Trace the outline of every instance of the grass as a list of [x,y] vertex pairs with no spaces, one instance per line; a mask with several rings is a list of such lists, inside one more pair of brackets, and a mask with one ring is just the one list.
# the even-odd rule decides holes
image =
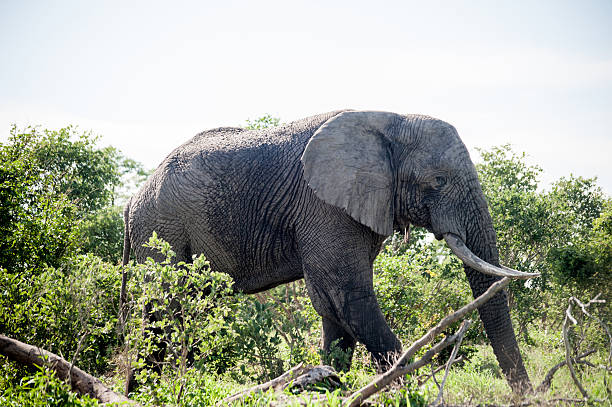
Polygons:
[[[517,400],[501,373],[491,347],[487,345],[477,345],[477,351],[464,365],[452,368],[445,386],[445,401],[450,404],[472,405],[487,404],[508,404]],[[528,346],[522,344],[521,348],[528,373],[534,386],[538,386],[551,368],[566,358],[560,334],[546,334],[533,332],[534,345]],[[531,400],[537,400],[544,405],[559,405],[563,403],[555,399],[580,399],[582,396],[572,379],[568,369],[565,365],[556,372],[550,388],[546,393],[531,396]],[[606,383],[610,383],[610,373],[601,368],[579,365],[577,372],[580,380],[592,399],[607,400],[601,405],[610,405],[610,388],[606,389]],[[434,400],[438,392],[437,386],[430,380],[425,387],[425,395],[429,402]],[[597,366],[605,364],[607,355],[596,353],[587,359]],[[437,381],[441,382],[444,372],[436,374]]]
[[[444,399],[445,403],[453,405],[507,405],[520,400],[512,392],[501,372],[490,345],[477,345],[475,353],[463,364],[452,368],[445,386]],[[534,343],[530,345],[521,345],[526,367],[534,386],[539,385],[551,367],[563,360],[565,355],[560,334],[546,334],[535,332],[531,335]],[[409,384],[402,386],[396,385],[388,390],[379,394],[372,400],[376,405],[395,406],[415,406],[428,405],[434,401],[438,393],[438,388],[433,380],[429,380],[419,389]],[[567,367],[562,367],[555,375],[549,390],[545,393],[528,397],[535,404],[547,406],[569,405],[558,399],[580,399],[581,395],[571,378]],[[600,368],[580,365],[578,372],[579,378],[591,397],[605,401],[594,405],[611,405],[606,383],[610,383],[610,373]],[[373,378],[373,372],[362,368],[341,375],[345,394],[366,384]],[[282,401],[277,397],[268,394],[263,396],[255,396],[243,402],[242,406],[256,406],[273,405],[274,401]],[[283,405],[300,405],[298,402],[308,400],[308,396],[303,394],[295,396],[283,396],[282,400]],[[605,364],[607,354],[597,353],[587,359],[597,366]],[[331,394],[327,392],[328,400],[334,401],[325,405],[335,405],[340,395],[339,391]],[[442,381],[444,370],[435,375],[438,382]],[[307,405],[322,405],[315,400],[310,401]],[[426,367],[419,373],[426,373],[430,368]]]

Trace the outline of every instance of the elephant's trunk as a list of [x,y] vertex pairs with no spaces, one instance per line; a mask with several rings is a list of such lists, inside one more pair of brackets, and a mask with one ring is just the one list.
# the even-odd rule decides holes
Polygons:
[[[518,347],[510,316],[506,292],[501,291],[478,310],[485,329],[501,368],[514,392],[519,394],[532,391],[532,387]],[[479,184],[472,189],[475,193],[474,203],[478,208],[475,218],[467,220],[466,247],[473,257],[489,265],[491,270],[498,271],[503,270],[499,264],[499,256],[496,241],[496,236],[486,202]],[[475,298],[480,295],[501,277],[477,271],[484,266],[469,255],[464,260],[465,271]]]

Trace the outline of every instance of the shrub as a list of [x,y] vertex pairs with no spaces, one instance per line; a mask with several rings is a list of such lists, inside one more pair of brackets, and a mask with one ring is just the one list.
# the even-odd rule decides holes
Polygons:
[[[128,305],[133,316],[128,320],[126,344],[140,355],[135,361],[131,351],[126,352],[128,364],[141,369],[138,380],[150,387],[155,397],[155,386],[160,379],[171,384],[172,402],[178,404],[184,393],[190,367],[201,362],[214,364],[214,358],[234,335],[227,319],[236,312],[236,297],[231,295],[233,282],[228,275],[210,270],[209,264],[203,256],[194,257],[193,263],[171,264],[175,254],[168,243],[160,239],[154,234],[146,245],[164,255],[165,260],[159,264],[150,258],[143,264],[131,265],[129,291],[132,299]],[[148,361],[154,360],[155,366],[145,366],[144,355],[155,355]],[[141,318],[142,309],[146,310],[147,318]]]
[[69,385],[56,377],[54,372],[47,368],[39,368],[38,372],[22,378],[18,384],[11,384],[0,393],[0,405],[7,407],[37,406],[44,407],[91,407],[98,406],[98,401],[87,396],[80,396],[70,391]]

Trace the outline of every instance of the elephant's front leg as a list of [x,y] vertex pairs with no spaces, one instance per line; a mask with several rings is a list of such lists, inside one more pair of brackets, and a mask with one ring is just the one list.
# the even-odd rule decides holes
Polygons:
[[378,367],[385,368],[392,362],[395,354],[401,351],[401,343],[388,326],[380,309],[373,290],[371,265],[367,259],[344,259],[336,258],[335,265],[331,269],[310,264],[306,264],[304,274],[309,294],[316,310],[323,317],[324,341],[324,350],[329,352],[329,347],[334,340],[338,340],[342,348],[354,344],[355,339],[365,345]]

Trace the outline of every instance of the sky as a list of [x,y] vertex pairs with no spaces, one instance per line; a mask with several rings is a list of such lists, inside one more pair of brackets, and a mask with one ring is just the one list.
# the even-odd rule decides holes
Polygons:
[[101,145],[111,145],[153,169],[170,151],[200,131],[214,127],[244,125],[247,120],[270,114],[287,122],[319,113],[344,108],[427,114],[454,124],[476,163],[479,149],[510,143],[517,152],[527,152],[529,163],[543,167],[542,184],[547,185],[563,176],[598,177],[598,184],[612,196],[612,88],[612,1],[598,1],[356,1],[100,1],[52,1],[0,0],[0,142],[7,138],[11,124],[58,128],[73,124],[102,136]]

